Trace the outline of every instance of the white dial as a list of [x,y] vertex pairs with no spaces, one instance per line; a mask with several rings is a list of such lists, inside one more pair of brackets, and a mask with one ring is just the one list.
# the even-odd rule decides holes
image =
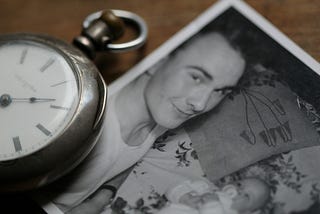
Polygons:
[[79,100],[78,78],[73,71],[72,67],[60,53],[46,45],[32,42],[26,42],[20,41],[18,42],[4,44],[0,46],[0,148],[0,161],[10,160],[31,154],[36,151],[44,147],[60,134],[67,127],[73,116],[77,108]]

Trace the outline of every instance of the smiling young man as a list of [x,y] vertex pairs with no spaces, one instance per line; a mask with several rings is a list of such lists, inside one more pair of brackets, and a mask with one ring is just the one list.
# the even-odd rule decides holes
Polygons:
[[236,84],[242,75],[244,70],[245,62],[241,54],[231,46],[227,40],[221,35],[217,33],[209,33],[194,38],[182,48],[178,50],[162,68],[152,76],[145,89],[145,98],[147,106],[151,116],[155,122],[164,127],[170,129],[175,128],[187,120],[212,109],[221,102],[221,101]]

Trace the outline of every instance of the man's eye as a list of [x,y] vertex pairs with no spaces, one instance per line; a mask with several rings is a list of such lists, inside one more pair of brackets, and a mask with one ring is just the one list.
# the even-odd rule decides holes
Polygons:
[[232,92],[232,89],[225,89],[222,91],[223,95],[224,95],[228,94]]
[[225,95],[226,94],[226,90],[222,89],[216,89],[218,90],[214,90],[221,95]]
[[226,95],[232,92],[234,90],[231,88],[224,88],[222,89],[216,89],[215,91],[220,93],[222,95]]
[[191,73],[191,78],[197,83],[201,83],[201,79],[198,75],[192,74]]

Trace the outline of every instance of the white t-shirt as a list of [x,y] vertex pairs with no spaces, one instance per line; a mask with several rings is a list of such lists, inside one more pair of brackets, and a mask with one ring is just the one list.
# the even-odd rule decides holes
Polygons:
[[159,136],[165,131],[163,127],[157,126],[151,131],[144,142],[138,146],[128,146],[121,137],[120,126],[115,109],[115,95],[108,100],[108,107],[102,135],[94,148],[85,160],[74,171],[55,186],[51,199],[57,206],[65,212],[78,205],[97,190],[102,184],[133,165],[142,158],[145,153],[149,150],[155,140]]

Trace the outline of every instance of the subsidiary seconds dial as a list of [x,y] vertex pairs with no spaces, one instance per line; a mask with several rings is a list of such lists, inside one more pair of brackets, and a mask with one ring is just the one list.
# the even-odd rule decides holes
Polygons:
[[0,156],[0,161],[5,161],[14,159],[28,155],[43,148],[59,136],[62,131],[67,128],[74,115],[79,103],[79,96],[80,92],[77,74],[74,73],[72,66],[65,57],[56,50],[48,46],[37,43],[29,42],[17,42],[4,44],[0,46],[0,65],[1,69],[0,76],[0,141],[1,145]]

